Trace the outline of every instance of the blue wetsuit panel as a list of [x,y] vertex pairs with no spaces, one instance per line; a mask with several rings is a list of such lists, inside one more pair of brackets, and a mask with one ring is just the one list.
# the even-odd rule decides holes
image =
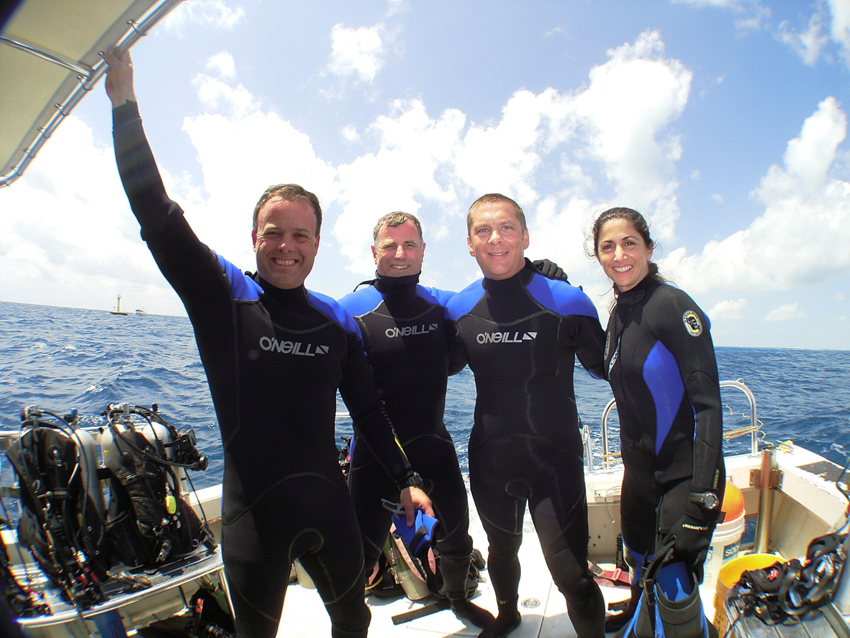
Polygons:
[[263,289],[252,279],[246,275],[234,265],[223,257],[213,251],[224,270],[228,280],[235,300],[258,300]]
[[656,415],[655,452],[659,453],[669,432],[681,404],[685,392],[679,369],[673,356],[663,343],[657,342],[651,351],[644,364],[644,378],[654,400]]

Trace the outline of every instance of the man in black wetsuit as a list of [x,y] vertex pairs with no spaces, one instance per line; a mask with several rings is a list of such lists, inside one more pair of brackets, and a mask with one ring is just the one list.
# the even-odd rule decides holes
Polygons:
[[467,216],[469,250],[485,276],[453,297],[447,307],[448,317],[455,325],[458,348],[450,366],[454,372],[468,363],[475,376],[477,392],[474,422],[469,444],[469,464],[472,495],[489,540],[489,573],[498,600],[499,618],[479,635],[483,638],[501,638],[521,624],[517,607],[520,566],[517,554],[521,543],[524,513],[527,503],[553,580],[566,598],[569,616],[580,638],[596,638],[604,635],[604,599],[587,566],[588,524],[581,441],[573,385],[575,355],[588,370],[602,378],[604,337],[595,308],[583,291],[564,282],[546,279],[527,266],[523,255],[530,239],[522,210],[514,201],[500,194],[485,195],[472,205]]
[[[425,251],[420,222],[415,216],[400,211],[383,216],[375,226],[372,250],[378,277],[371,285],[346,296],[339,302],[359,323],[375,378],[400,441],[413,466],[420,472],[440,523],[435,532],[445,593],[455,613],[482,628],[494,621],[492,614],[469,601],[467,583],[473,546],[468,531],[468,500],[453,441],[443,422],[447,385],[449,353],[444,306],[454,293],[421,286],[418,282]],[[398,489],[381,468],[368,446],[355,444],[352,453],[350,485],[362,533],[367,573],[376,563],[390,528],[391,514],[381,506],[381,499],[397,500]]]
[[159,268],[181,298],[192,323],[219,422],[224,454],[222,550],[239,638],[276,636],[292,561],[297,557],[315,582],[331,618],[333,638],[365,638],[371,616],[364,602],[363,552],[352,502],[339,467],[334,428],[337,387],[348,407],[357,432],[364,438],[397,486],[411,524],[417,506],[431,512],[427,497],[415,487],[421,485],[398,444],[377,395],[356,322],[334,301],[303,288],[318,249],[322,210],[315,195],[294,184],[268,188],[255,207],[252,237],[257,258],[257,274],[245,274],[201,243],[185,220],[179,206],[168,198],[143,130],[135,98],[130,57],[109,52],[106,88],[113,106],[113,132],[119,172],[132,209]]

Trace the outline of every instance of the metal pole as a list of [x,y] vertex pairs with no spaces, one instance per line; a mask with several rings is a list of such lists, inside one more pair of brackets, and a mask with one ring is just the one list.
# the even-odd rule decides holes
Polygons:
[[772,445],[766,445],[762,453],[761,474],[759,498],[759,512],[755,537],[754,548],[756,553],[768,553],[768,545],[771,522],[773,514],[774,494],[771,482],[773,472],[776,468],[775,449]]

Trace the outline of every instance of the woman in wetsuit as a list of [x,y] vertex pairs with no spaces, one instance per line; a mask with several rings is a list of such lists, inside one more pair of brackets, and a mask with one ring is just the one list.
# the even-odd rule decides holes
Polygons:
[[[606,333],[605,370],[615,397],[620,421],[621,451],[625,468],[621,500],[622,534],[635,568],[632,601],[622,635],[642,637],[665,636],[675,624],[677,637],[706,636],[714,629],[704,618],[698,588],[707,552],[723,498],[725,474],[722,452],[722,415],[717,367],[707,317],[686,293],[666,283],[651,260],[655,246],[643,215],[630,208],[611,208],[600,215],[593,224],[593,253],[612,282],[615,298]],[[654,608],[636,584],[643,562],[669,553],[656,577]]]

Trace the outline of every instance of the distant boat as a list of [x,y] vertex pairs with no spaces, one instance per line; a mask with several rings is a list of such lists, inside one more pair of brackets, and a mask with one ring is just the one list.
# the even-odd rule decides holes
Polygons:
[[145,309],[143,308],[139,309],[136,309],[135,311],[135,315],[140,316],[144,316],[147,314]]
[[129,315],[128,311],[122,310],[120,305],[121,299],[121,295],[117,295],[117,305],[110,313],[114,315]]

